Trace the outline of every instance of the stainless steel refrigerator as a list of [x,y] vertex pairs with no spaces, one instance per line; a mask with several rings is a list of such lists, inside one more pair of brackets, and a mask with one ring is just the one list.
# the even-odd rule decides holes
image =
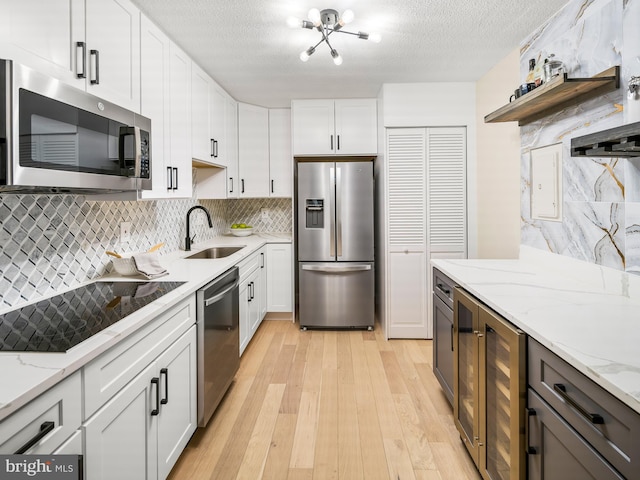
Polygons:
[[297,274],[297,313],[301,328],[373,328],[374,322],[375,268],[374,259],[374,185],[372,161],[298,161],[296,171],[296,216]]

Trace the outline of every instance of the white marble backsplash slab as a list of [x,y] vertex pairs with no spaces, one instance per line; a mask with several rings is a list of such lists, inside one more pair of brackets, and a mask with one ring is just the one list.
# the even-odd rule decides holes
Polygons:
[[[623,158],[599,158],[571,157],[570,146],[572,138],[619,126],[624,122],[624,109],[627,104],[626,79],[632,74],[640,76],[640,0],[573,0],[521,44],[521,76],[526,77],[530,57],[540,61],[552,53],[565,64],[570,77],[589,77],[615,65],[621,66],[621,88],[563,109],[521,128],[521,244],[640,275],[639,224],[640,220],[640,160]],[[530,202],[530,150],[557,143],[562,143],[563,159],[563,218],[561,222],[532,220]]]

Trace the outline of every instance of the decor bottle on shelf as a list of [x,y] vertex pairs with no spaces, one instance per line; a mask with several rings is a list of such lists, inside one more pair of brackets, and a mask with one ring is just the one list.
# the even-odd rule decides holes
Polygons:
[[530,59],[529,62],[529,71],[526,77],[525,82],[525,83],[529,84],[530,83],[534,83],[535,78],[534,75],[534,71],[536,63],[535,59]]

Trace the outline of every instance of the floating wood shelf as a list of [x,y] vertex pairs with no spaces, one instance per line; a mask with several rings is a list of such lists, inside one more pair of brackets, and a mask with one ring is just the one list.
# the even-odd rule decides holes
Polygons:
[[520,126],[527,124],[574,104],[603,94],[619,88],[619,65],[608,69],[590,78],[569,78],[566,73],[555,78],[549,82],[518,98],[508,104],[485,116],[485,123],[517,121]]

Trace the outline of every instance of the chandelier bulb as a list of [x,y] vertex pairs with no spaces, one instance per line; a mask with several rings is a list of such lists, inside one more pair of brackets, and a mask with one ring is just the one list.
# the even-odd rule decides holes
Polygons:
[[301,51],[300,57],[299,55],[301,61],[305,62],[308,61],[309,57],[315,52],[315,48],[312,46],[306,50],[302,52]]
[[308,13],[308,17],[311,22],[317,27],[321,24],[321,16],[320,11],[316,8],[312,8]]
[[354,18],[354,13],[352,10],[348,9],[343,12],[340,21],[343,26],[352,22]]
[[374,43],[380,43],[381,41],[381,35],[378,33],[371,33],[373,34],[369,34],[369,36],[368,40]]
[[333,58],[334,64],[338,66],[342,64],[343,63],[343,59],[335,49],[332,49],[331,51],[331,55]]
[[299,19],[295,17],[291,16],[287,18],[287,25],[291,28],[298,28],[302,26],[303,26],[303,22]]

